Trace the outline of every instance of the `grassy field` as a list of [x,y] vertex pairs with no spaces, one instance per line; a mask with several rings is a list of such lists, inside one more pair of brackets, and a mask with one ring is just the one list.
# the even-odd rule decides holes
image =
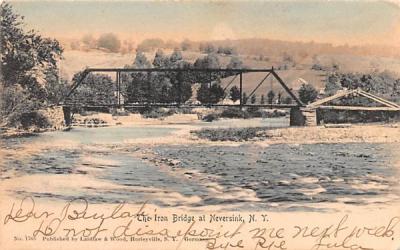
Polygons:
[[[87,67],[121,67],[132,64],[135,57],[134,53],[127,54],[111,53],[95,50],[86,52],[82,51],[67,50],[64,54],[64,60],[60,63],[61,73],[64,78],[70,80],[75,73]],[[333,64],[338,64],[342,72],[370,72],[375,70],[379,71],[388,70],[396,73],[400,75],[400,59],[393,58],[366,56],[342,55],[319,55],[318,60],[322,65],[329,66]],[[277,70],[279,75],[289,87],[297,91],[303,82],[307,82],[313,85],[318,89],[324,88],[325,72],[311,69],[313,59],[309,57],[301,59],[296,59],[296,64],[289,66],[287,70]],[[249,55],[241,55],[240,58],[248,68],[269,68],[273,66],[276,68],[283,64],[280,57],[272,57],[267,60],[258,60],[257,56]],[[263,73],[249,73],[243,75],[243,87],[245,92],[250,93],[265,76]],[[275,93],[284,92],[276,80],[272,80],[270,76],[259,89],[256,94],[258,96],[265,94],[272,89]],[[198,52],[192,51],[185,51],[183,54],[184,59],[191,62],[204,55]],[[227,56],[219,56],[220,63],[224,66],[228,64],[231,57]],[[233,77],[222,80],[222,86],[226,86]],[[147,53],[148,60],[152,61],[155,53]],[[240,84],[238,78],[230,85],[232,86]],[[172,51],[165,51],[166,55]]]
[[[299,89],[304,80],[305,81],[313,85],[318,89],[320,89],[324,87],[325,74],[321,71],[308,70],[296,69],[291,69],[287,70],[277,70],[277,73],[287,85],[295,91]],[[243,90],[249,94],[263,79],[267,73],[260,73],[249,73],[243,74]],[[269,76],[258,89],[256,93],[258,97],[262,94],[267,95],[268,91],[272,90],[276,93],[280,92],[284,93],[284,89],[280,85],[272,76]],[[222,84],[225,87],[234,77],[230,77],[223,79]],[[239,85],[239,77],[236,77],[230,86]]]

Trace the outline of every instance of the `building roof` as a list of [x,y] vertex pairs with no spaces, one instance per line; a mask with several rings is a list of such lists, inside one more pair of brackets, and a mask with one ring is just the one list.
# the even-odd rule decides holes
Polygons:
[[[362,89],[358,88],[358,89],[349,90],[347,89],[338,91],[336,94],[316,101],[306,106],[306,108],[313,109],[321,108],[325,109],[348,110],[366,110],[373,111],[371,110],[380,111],[400,111],[400,105],[396,103],[387,100],[362,90]],[[367,98],[375,102],[383,105],[383,107],[356,106],[348,106],[328,105],[324,105],[331,101],[339,99],[343,97],[347,97],[348,96],[362,96]]]

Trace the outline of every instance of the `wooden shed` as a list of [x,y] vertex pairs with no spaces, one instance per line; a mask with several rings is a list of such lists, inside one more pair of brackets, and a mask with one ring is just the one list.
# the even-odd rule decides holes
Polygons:
[[[326,111],[338,111],[350,113],[354,114],[367,113],[381,113],[389,114],[390,117],[400,117],[400,105],[396,103],[387,100],[380,97],[367,92],[360,89],[355,89],[353,90],[343,90],[339,91],[334,95],[318,100],[302,108],[294,109],[291,112],[291,125],[304,126],[315,126],[320,124],[324,122],[325,120],[324,114],[326,114]],[[328,104],[331,102],[345,97],[355,97],[358,96],[365,97],[376,104],[376,106],[346,106]]]

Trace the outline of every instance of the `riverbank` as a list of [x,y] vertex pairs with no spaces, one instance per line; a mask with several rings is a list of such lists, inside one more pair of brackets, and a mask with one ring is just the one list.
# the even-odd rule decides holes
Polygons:
[[400,123],[394,123],[392,124],[355,124],[350,127],[338,128],[334,128],[321,126],[309,127],[294,127],[274,130],[269,133],[270,136],[269,143],[298,143],[302,144],[321,143],[349,143],[353,142],[358,143],[396,143],[400,142]]
[[[288,143],[292,144],[327,143],[347,143],[356,142],[379,143],[395,143],[400,142],[400,123],[386,123],[354,124],[346,126],[339,126],[335,127],[327,126],[297,127],[289,127],[286,118],[264,118],[242,119],[221,119],[217,121],[210,122],[206,122],[199,120],[197,115],[193,114],[175,114],[162,119],[148,118],[144,118],[138,114],[132,114],[128,116],[113,117],[109,114],[99,114],[94,116],[90,116],[91,119],[98,119],[104,122],[109,128],[122,127],[139,127],[137,126],[154,127],[160,126],[177,129],[174,133],[169,136],[160,138],[156,143],[185,143],[189,144],[196,143],[247,143],[268,144]],[[68,128],[64,127],[60,129],[48,128],[32,128],[25,130],[3,127],[0,127],[0,139],[34,136],[46,132],[74,129],[74,127]],[[140,143],[151,143],[155,138],[129,138],[129,142]],[[90,124],[80,127],[98,127]]]
[[398,124],[371,124],[367,125],[350,125],[334,127],[331,126],[327,127],[323,126],[307,127],[273,128],[262,127],[228,128],[209,128],[191,131],[197,138],[213,141],[232,141],[241,142],[250,141],[254,142],[281,143],[331,143],[340,142],[344,143],[349,142],[371,142],[394,143],[400,141],[400,128]]
[[[266,146],[272,144],[304,144],[327,143],[400,143],[400,127],[399,123],[387,124],[354,124],[349,127],[339,127],[341,128],[319,126],[307,127],[282,127],[280,123],[265,124],[268,119],[251,119],[247,120],[235,119],[222,119],[217,122],[207,123],[203,122],[175,124],[164,124],[163,126],[171,127],[177,130],[170,135],[155,140],[152,138],[130,138],[129,143],[170,144],[195,144],[228,145],[254,144]],[[152,127],[158,126],[163,124],[147,124],[147,126]]]
[[52,128],[34,128],[24,129],[10,128],[3,126],[1,127],[0,128],[0,139],[4,139],[21,138],[26,137],[37,136],[42,133],[49,132],[63,131],[67,131],[71,129],[70,127]]

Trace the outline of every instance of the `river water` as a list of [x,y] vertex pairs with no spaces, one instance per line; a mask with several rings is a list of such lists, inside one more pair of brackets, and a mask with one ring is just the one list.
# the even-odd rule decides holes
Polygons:
[[[128,142],[132,138],[160,138],[172,135],[180,128],[168,126],[134,126],[130,127],[89,128],[76,128],[68,132],[59,132],[45,133],[34,137],[5,140],[6,148],[11,152],[20,150],[29,145],[46,145],[37,150],[21,154],[7,153],[0,164],[1,180],[17,180],[24,177],[37,177],[34,182],[41,182],[40,188],[27,189],[25,185],[15,186],[7,191],[13,195],[20,196],[31,195],[39,199],[62,200],[84,197],[94,203],[113,203],[118,202],[139,203],[146,201],[161,206],[182,206],[194,208],[205,206],[223,205],[231,209],[243,209],[312,210],[324,203],[335,203],[361,205],[373,203],[383,204],[399,200],[398,191],[398,173],[391,148],[400,146],[391,144],[352,143],[344,144],[278,144],[262,147],[248,143],[237,146],[220,146],[201,144],[186,145],[154,144],[150,145]],[[201,126],[213,126],[208,123]],[[221,121],[218,126],[225,125]]]

